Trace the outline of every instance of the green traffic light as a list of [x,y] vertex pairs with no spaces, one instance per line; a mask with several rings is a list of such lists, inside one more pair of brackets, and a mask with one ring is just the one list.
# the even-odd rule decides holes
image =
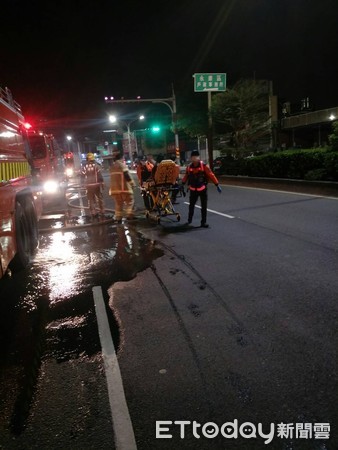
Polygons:
[[160,131],[160,127],[158,126],[153,126],[152,129],[153,134],[154,133],[158,133]]

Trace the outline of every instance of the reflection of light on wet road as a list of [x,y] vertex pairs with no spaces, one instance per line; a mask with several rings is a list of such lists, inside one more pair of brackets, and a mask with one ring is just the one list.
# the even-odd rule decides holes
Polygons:
[[126,231],[125,233],[126,239],[130,248],[133,248],[133,243],[131,237],[129,233],[129,231]]
[[75,277],[78,267],[77,263],[68,263],[64,266],[54,266],[50,268],[50,297],[51,303],[60,299],[71,295],[76,292],[76,287],[74,284]]
[[51,303],[69,298],[79,292],[80,288],[80,273],[86,258],[82,255],[76,252],[72,243],[75,237],[75,233],[69,232],[67,233],[57,232],[52,234],[49,245],[39,253],[38,258],[46,262],[48,271],[49,297]]
[[85,293],[95,283],[109,286],[117,280],[128,280],[134,277],[137,272],[148,266],[157,254],[154,243],[143,238],[134,228],[125,224],[120,226],[91,226],[80,229],[54,231],[43,236],[40,241],[40,247],[34,261],[34,272],[32,272],[31,288],[26,294],[27,307],[31,308],[29,298],[45,296],[52,307],[64,302],[69,303],[75,298]]
[[[139,254],[138,249],[139,245],[138,240],[134,240],[134,242],[131,235],[130,236],[130,232],[127,228],[124,232],[125,232],[126,241],[127,241],[130,251],[134,251],[133,252],[137,257]],[[134,245],[136,244],[136,241],[138,245]]]
[[58,229],[58,228],[60,229],[65,225],[61,222],[56,222],[53,226],[52,228]]

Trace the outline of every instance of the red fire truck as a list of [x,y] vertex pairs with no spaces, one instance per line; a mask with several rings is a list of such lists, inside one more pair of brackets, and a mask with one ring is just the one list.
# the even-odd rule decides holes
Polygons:
[[38,219],[41,215],[42,207],[41,194],[38,188],[34,186],[31,171],[32,158],[25,129],[25,121],[20,106],[13,98],[9,89],[0,87],[0,279],[8,269],[17,270],[25,267],[29,262],[31,256],[38,244]]
[[65,175],[67,178],[68,179],[74,176],[75,172],[74,155],[72,151],[71,153],[70,151],[64,154],[64,155]]
[[28,132],[28,138],[32,154],[33,166],[35,170],[43,180],[56,172],[56,157],[54,145],[54,140],[52,135],[48,135],[40,132],[33,131],[31,127]]
[[32,157],[32,164],[34,176],[42,191],[44,202],[48,202],[58,200],[64,195],[64,162],[61,156],[61,151],[53,135],[36,130],[30,126],[27,134]]

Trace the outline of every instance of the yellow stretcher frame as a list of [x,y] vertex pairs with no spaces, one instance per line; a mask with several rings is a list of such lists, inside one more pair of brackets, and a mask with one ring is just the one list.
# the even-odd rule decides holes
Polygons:
[[160,224],[161,218],[167,216],[174,215],[177,221],[180,221],[180,214],[176,212],[172,203],[172,196],[174,193],[178,196],[182,196],[183,188],[178,183],[179,168],[172,160],[163,160],[156,168],[154,178],[144,183],[142,187],[142,195],[147,197],[147,202],[149,206],[146,211],[146,218],[148,219],[154,215],[158,224]]

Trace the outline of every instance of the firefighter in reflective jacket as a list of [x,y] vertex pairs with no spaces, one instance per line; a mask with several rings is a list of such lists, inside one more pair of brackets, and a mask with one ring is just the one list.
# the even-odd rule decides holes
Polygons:
[[110,185],[109,194],[113,198],[115,205],[115,213],[114,218],[117,223],[122,223],[122,219],[125,214],[128,220],[134,220],[134,197],[133,188],[135,184],[131,176],[127,167],[122,159],[121,148],[117,147],[116,149],[113,149],[113,163],[110,169]]
[[104,188],[104,182],[100,167],[98,163],[96,163],[94,153],[87,153],[87,160],[85,164],[82,168],[81,173],[84,178],[87,193],[87,197],[89,209],[92,217],[97,217],[100,215],[96,209],[98,205],[102,217],[105,211],[102,191]]
[[206,222],[207,214],[207,184],[209,181],[215,184],[219,193],[221,193],[221,189],[218,180],[210,168],[205,163],[200,160],[200,156],[198,150],[191,151],[191,164],[187,167],[186,172],[182,180],[183,184],[187,183],[190,192],[189,205],[188,224],[191,224],[193,218],[195,205],[199,196],[201,203],[201,227],[207,228],[209,226]]

